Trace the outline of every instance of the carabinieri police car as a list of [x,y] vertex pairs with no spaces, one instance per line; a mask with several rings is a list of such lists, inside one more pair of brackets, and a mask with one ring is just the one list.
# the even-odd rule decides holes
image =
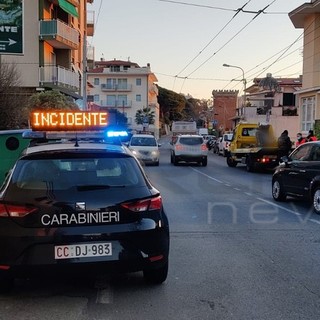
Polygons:
[[[142,271],[146,281],[155,285],[166,281],[168,269],[169,241],[169,226],[160,193],[150,182],[139,162],[122,143],[113,142],[125,133],[108,133],[114,140],[110,142],[105,131],[96,131],[107,126],[107,113],[69,112],[38,112],[32,115],[33,131],[29,131],[25,137],[33,139],[8,175],[0,190],[0,288],[5,291],[11,287],[15,278],[37,275],[43,273],[72,274],[76,272],[95,275],[111,271],[131,272]],[[64,132],[56,130],[69,130]]]

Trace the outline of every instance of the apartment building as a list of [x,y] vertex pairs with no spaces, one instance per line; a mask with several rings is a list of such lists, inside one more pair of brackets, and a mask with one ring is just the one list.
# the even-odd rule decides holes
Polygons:
[[155,124],[146,124],[145,130],[153,132],[156,137],[159,137],[159,105],[157,100],[158,92],[158,88],[155,83],[158,81],[155,75],[151,70],[150,63],[145,66],[141,67],[136,63],[129,61],[115,60],[107,61],[103,60],[95,62],[95,67],[87,72],[87,80],[90,85],[87,90],[88,94],[87,98],[89,103],[101,109],[116,109],[127,117],[128,127],[134,131],[143,131],[143,125],[136,124],[135,117],[137,111],[148,107],[155,115]]
[[319,27],[320,19],[320,0],[312,0],[314,1],[304,3],[300,6],[289,13],[289,16],[295,28],[304,29],[303,61],[303,77],[302,88],[297,94],[297,98],[299,107],[300,127],[300,131],[307,131],[314,128],[315,124],[320,121],[320,31]]
[[294,78],[273,78],[271,74],[267,74],[265,78],[255,78],[252,85],[246,89],[246,96],[245,119],[249,122],[271,123],[277,136],[278,136],[283,132],[284,128],[288,130],[289,134],[293,140],[295,140],[297,132],[301,131],[299,125],[298,107],[296,101],[296,94],[301,89],[302,83],[302,77]]
[[1,52],[1,63],[10,63],[15,64],[20,75],[20,83],[24,93],[30,95],[38,91],[49,90],[55,89],[75,99],[81,98],[86,87],[83,72],[86,61],[84,57],[86,50],[86,39],[94,34],[94,12],[87,12],[87,3],[92,3],[94,0],[28,0],[23,2],[23,22],[22,26],[23,30],[23,52],[20,54],[8,54]]

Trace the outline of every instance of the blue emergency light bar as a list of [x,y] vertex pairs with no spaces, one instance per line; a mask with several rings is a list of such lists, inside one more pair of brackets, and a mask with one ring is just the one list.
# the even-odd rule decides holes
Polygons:
[[98,140],[103,141],[107,139],[110,141],[110,139],[117,139],[124,138],[128,137],[128,133],[123,130],[116,131],[118,130],[110,130],[104,131],[99,131],[42,131],[26,131],[22,133],[22,137],[26,139],[41,140]]

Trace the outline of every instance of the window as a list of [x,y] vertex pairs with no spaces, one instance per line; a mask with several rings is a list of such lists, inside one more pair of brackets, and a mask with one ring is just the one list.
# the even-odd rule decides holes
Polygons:
[[118,95],[118,106],[127,106],[127,95]]
[[114,89],[116,85],[116,79],[112,78],[107,78],[106,82],[107,86],[107,89]]
[[100,100],[100,96],[97,94],[95,94],[94,97],[94,102],[99,102]]
[[137,94],[136,97],[136,101],[139,101],[140,103],[141,99],[141,94]]
[[141,82],[142,84],[141,79],[142,78],[137,78],[136,80],[136,84],[137,86],[141,86]]
[[314,96],[312,97],[302,98],[302,104],[300,112],[301,122],[301,130],[304,131],[309,131],[313,127],[315,116],[315,98]]
[[130,144],[132,146],[157,146],[157,143],[155,138],[147,137],[132,137]]
[[120,72],[120,66],[111,66],[110,69],[111,72]]
[[98,78],[94,78],[94,85],[99,85],[100,83],[100,79]]
[[115,107],[116,105],[116,96],[114,95],[107,95],[107,106]]
[[127,79],[118,79],[118,89],[127,89],[128,85],[127,87]]
[[283,93],[283,106],[295,106],[295,97],[293,93]]

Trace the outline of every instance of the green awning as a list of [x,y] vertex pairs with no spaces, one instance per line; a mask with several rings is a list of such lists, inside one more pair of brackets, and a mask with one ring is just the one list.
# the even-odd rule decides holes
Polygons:
[[58,0],[59,4],[60,7],[66,12],[78,18],[78,16],[79,16],[75,6],[68,2],[69,1],[63,0]]

